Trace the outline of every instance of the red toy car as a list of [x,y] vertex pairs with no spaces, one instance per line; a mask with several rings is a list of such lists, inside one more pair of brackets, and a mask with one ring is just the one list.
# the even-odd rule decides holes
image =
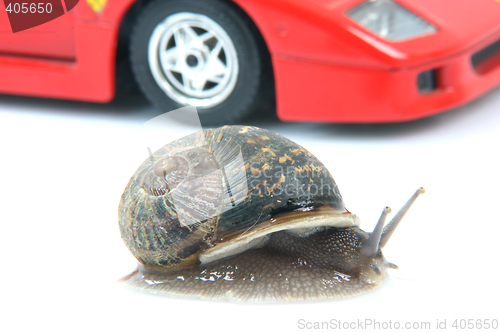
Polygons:
[[197,106],[203,124],[218,124],[232,122],[256,109],[264,96],[276,95],[278,118],[287,121],[377,122],[405,121],[430,115],[464,103],[495,87],[500,81],[500,0],[286,0],[120,0],[82,0],[65,14],[49,22],[27,30],[12,33],[5,7],[0,1],[0,92],[4,93],[103,102],[109,101],[114,97],[116,50],[119,30],[126,15],[134,23],[130,39],[130,56],[134,74],[145,95],[164,112],[186,105]]

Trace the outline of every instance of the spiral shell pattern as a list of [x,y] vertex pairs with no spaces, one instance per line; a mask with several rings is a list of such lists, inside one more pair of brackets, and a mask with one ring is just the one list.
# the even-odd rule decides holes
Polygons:
[[198,263],[198,257],[203,251],[251,230],[260,223],[281,216],[313,211],[322,207],[327,207],[340,212],[345,211],[343,200],[333,178],[323,164],[304,148],[277,134],[260,128],[245,126],[225,126],[220,128],[204,130],[165,145],[144,161],[130,180],[122,196],[119,207],[119,221],[121,234],[126,245],[144,267],[152,269],[175,269],[192,266]]

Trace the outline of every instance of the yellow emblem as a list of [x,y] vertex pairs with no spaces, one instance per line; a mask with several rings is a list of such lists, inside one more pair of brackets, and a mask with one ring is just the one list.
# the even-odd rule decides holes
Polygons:
[[94,12],[99,13],[102,11],[108,0],[86,0],[87,3],[91,8]]

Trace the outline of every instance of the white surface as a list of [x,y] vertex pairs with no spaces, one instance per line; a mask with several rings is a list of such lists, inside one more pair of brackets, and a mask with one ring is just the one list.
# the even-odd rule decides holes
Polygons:
[[[178,300],[132,292],[118,286],[115,281],[135,269],[135,260],[121,242],[117,224],[117,207],[120,196],[129,178],[148,153],[135,129],[153,116],[153,109],[138,96],[105,105],[0,96],[0,116],[1,180],[0,203],[2,211],[0,252],[2,257],[0,331],[106,332],[207,332],[310,331],[298,329],[300,318],[308,322],[338,320],[346,322],[370,319],[384,323],[429,322],[434,329],[437,322],[445,320],[449,331],[455,319],[500,319],[497,303],[499,294],[498,273],[499,197],[500,88],[472,103],[441,115],[410,123],[386,125],[356,125],[256,123],[290,138],[313,152],[329,169],[336,180],[349,210],[359,215],[366,230],[372,229],[384,206],[389,205],[396,211],[420,185],[428,191],[419,198],[385,249],[386,258],[400,266],[382,288],[371,294],[344,301],[270,305]],[[172,121],[167,137],[190,133],[195,128]]]

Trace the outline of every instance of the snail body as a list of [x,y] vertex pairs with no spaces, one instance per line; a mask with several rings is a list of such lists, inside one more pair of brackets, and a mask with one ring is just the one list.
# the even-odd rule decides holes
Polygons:
[[357,216],[347,211],[335,181],[323,164],[304,148],[273,132],[249,126],[225,126],[220,128],[201,131],[168,144],[158,150],[142,164],[130,180],[122,196],[119,207],[119,224],[122,237],[126,245],[139,262],[138,272],[128,278],[127,283],[142,290],[186,297],[268,301],[285,300],[300,300],[347,297],[363,293],[378,287],[393,265],[387,262],[380,251],[411,204],[424,189],[418,190],[396,217],[383,229],[385,218],[390,210],[386,208],[373,233],[360,230]]

